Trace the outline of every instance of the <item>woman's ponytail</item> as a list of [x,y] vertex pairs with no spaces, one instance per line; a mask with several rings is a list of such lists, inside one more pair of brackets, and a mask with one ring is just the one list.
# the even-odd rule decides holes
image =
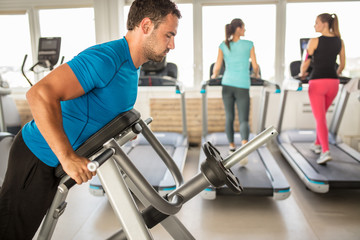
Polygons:
[[339,32],[339,27],[338,18],[336,14],[334,13],[335,14],[331,14],[332,21],[331,26],[329,25],[330,30],[332,30],[335,35],[336,36],[340,38],[341,38],[340,31]]
[[331,14],[327,13],[323,13],[323,14],[318,15],[318,17],[323,23],[327,22],[329,27],[329,30],[334,33],[334,35],[340,38],[341,38],[340,32],[339,29],[339,24],[337,15],[335,13]]
[[225,27],[225,43],[229,49],[230,51],[230,41],[232,40],[232,36],[235,32],[238,27],[242,28],[244,24],[242,20],[238,18],[236,18],[232,20],[230,24],[226,24]]
[[231,24],[226,24],[225,27],[225,43],[230,50],[230,45],[231,37],[233,33]]

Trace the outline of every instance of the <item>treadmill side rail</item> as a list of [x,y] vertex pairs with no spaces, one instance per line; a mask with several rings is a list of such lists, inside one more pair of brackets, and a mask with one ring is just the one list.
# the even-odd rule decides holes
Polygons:
[[272,180],[274,199],[277,200],[283,200],[289,197],[291,193],[289,185],[279,166],[278,165],[270,152],[266,146],[263,146],[258,149],[259,155],[265,166],[267,170],[267,174],[269,175]]

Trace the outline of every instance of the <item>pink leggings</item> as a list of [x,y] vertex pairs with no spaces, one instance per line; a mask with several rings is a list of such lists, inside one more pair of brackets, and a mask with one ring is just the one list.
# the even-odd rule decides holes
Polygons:
[[329,107],[332,103],[337,94],[339,86],[339,79],[315,79],[309,81],[309,88],[308,92],[310,100],[312,111],[316,121],[316,139],[315,144],[321,145],[323,153],[329,150],[328,135],[328,131],[326,117],[326,113]]

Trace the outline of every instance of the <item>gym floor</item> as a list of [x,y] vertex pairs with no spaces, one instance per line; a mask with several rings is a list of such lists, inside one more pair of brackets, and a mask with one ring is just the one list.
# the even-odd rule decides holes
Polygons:
[[[360,239],[360,190],[333,190],[325,194],[314,193],[306,189],[295,173],[282,156],[275,144],[271,143],[269,147],[276,158],[286,177],[291,187],[291,194],[289,198],[278,201],[268,197],[228,196],[217,196],[216,200],[210,201],[197,196],[185,204],[177,216],[197,240],[248,239],[254,240],[261,239],[288,240],[292,239],[307,240],[319,239],[350,240]],[[74,187],[70,192],[67,199],[68,205],[66,210],[59,220],[52,239],[57,240],[71,239],[84,240],[93,240],[106,239],[119,229],[120,224],[105,196],[97,197],[90,194],[88,183]],[[185,181],[196,175],[197,170],[200,147],[190,147],[188,153],[184,171]],[[150,230],[155,240],[172,239],[163,226],[159,225]]]

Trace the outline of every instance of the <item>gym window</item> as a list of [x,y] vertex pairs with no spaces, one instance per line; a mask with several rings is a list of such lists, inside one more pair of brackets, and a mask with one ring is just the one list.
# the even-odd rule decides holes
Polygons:
[[53,9],[39,10],[40,25],[41,37],[61,37],[61,43],[60,62],[62,55],[65,58],[64,63],[70,60],[80,52],[89,47],[96,44],[95,33],[94,10],[93,8],[72,8],[70,9]]
[[0,14],[0,28],[2,32],[0,40],[0,79],[4,80],[13,88],[19,87],[28,86],[28,85],[21,73],[21,69],[22,61],[24,57],[25,53],[27,53],[30,60],[31,58],[31,47],[28,14],[24,13],[6,14]]
[[358,13],[358,9],[360,9],[360,2],[356,1],[350,2],[345,2],[335,2],[299,3],[288,3],[287,6],[286,29],[285,62],[286,69],[285,70],[285,76],[289,76],[289,66],[292,61],[299,60],[301,59],[300,46],[300,38],[311,38],[320,36],[320,34],[315,32],[314,28],[316,17],[322,13],[336,13],[338,17],[340,33],[345,45],[346,61],[346,65],[342,75],[352,77],[359,76],[360,72],[360,67],[359,63],[360,59],[360,36],[356,30],[356,18],[354,18]]
[[270,81],[274,81],[275,47],[276,19],[276,7],[272,4],[260,5],[259,3],[254,5],[236,5],[214,6],[204,6],[202,15],[203,17],[202,24],[203,22],[203,80],[209,79],[209,73],[210,65],[216,61],[220,43],[225,40],[225,25],[231,22],[235,18],[240,18],[244,21],[246,30],[245,35],[242,39],[250,40],[254,42],[256,57],[261,70],[262,78]]

